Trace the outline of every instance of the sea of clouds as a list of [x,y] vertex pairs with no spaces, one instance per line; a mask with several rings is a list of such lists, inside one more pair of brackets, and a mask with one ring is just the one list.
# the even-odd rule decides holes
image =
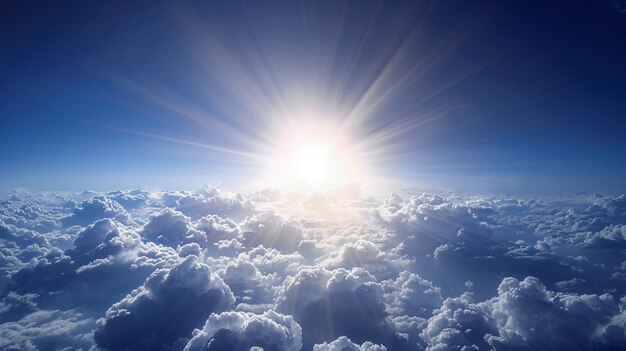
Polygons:
[[198,191],[131,191],[67,193],[12,191],[0,198],[0,350],[263,350],[267,351],[300,350],[612,350],[626,348],[626,197],[578,194],[537,197],[438,195],[429,193],[382,198],[366,197],[355,184],[331,193],[307,195],[270,189],[234,194],[210,185]]

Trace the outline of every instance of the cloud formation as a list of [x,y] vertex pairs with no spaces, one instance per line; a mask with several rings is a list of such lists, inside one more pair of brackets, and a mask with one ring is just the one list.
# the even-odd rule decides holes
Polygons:
[[229,310],[235,301],[229,288],[219,276],[213,274],[208,266],[198,261],[197,256],[190,256],[168,269],[160,269],[151,274],[142,286],[134,290],[122,300],[112,305],[107,311],[104,318],[98,320],[94,338],[99,347],[112,350],[129,349],[154,350],[173,343],[180,338],[188,337],[193,329],[201,324],[211,313]]
[[211,185],[196,192],[180,191],[154,192],[137,190],[102,193],[34,193],[16,190],[0,198],[0,285],[0,349],[42,349],[215,350],[550,350],[610,350],[626,347],[626,197],[578,194],[527,198],[446,194],[394,195],[382,200],[360,198],[362,192],[351,191],[326,194],[284,194],[272,188],[234,195]]
[[194,331],[193,337],[185,347],[184,351],[198,351],[202,350],[219,351],[225,350],[240,351],[247,351],[255,347],[266,350],[287,351],[299,351],[302,346],[302,329],[291,316],[282,315],[270,310],[261,314],[241,312],[226,312],[219,314],[212,314],[208,319],[202,329]]

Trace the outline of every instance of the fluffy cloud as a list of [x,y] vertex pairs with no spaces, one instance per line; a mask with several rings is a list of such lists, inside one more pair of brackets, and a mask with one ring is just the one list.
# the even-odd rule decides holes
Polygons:
[[145,205],[149,202],[152,195],[150,192],[143,190],[132,190],[130,191],[115,191],[107,193],[106,197],[113,200],[121,205],[127,210],[133,210]]
[[193,337],[185,347],[185,351],[203,350],[216,351],[226,350],[239,351],[247,351],[257,347],[267,350],[286,351],[299,351],[302,346],[302,330],[292,317],[283,315],[270,310],[262,314],[258,314],[242,312],[226,312],[219,314],[212,314],[208,319],[202,329],[194,331]]
[[[56,307],[80,305],[89,308],[112,302],[126,293],[125,289],[133,288],[156,268],[170,265],[179,258],[173,250],[143,243],[138,235],[123,225],[110,219],[106,218],[98,220],[77,233],[74,242],[74,247],[65,251],[55,248],[38,257],[33,259],[11,275],[11,280],[4,289],[8,292],[13,291],[22,294],[37,292],[41,299],[46,299],[50,302],[54,301]],[[84,288],[87,283],[90,289]]]
[[344,336],[339,338],[336,340],[329,343],[316,344],[313,348],[314,351],[386,351],[387,348],[383,346],[374,344],[370,342],[365,342],[361,345],[353,344],[349,339]]
[[232,195],[213,186],[196,191],[153,192],[136,190],[101,193],[34,193],[15,190],[0,200],[0,349],[100,349],[323,350],[464,350],[477,349],[520,350],[564,348],[606,350],[626,348],[626,269],[625,258],[626,198],[622,196],[558,195],[531,198],[449,194],[430,194],[362,200],[355,186],[330,194],[284,194],[272,189]]
[[147,279],[144,285],[134,290],[122,300],[112,305],[108,310],[105,317],[97,321],[98,326],[94,336],[99,347],[113,350],[128,349],[154,350],[175,342],[180,338],[189,337],[194,328],[199,326],[211,313],[227,310],[235,303],[232,293],[219,276],[213,274],[208,266],[199,262],[196,256],[189,256],[183,261],[168,269],[157,270]]
[[209,215],[216,215],[224,217],[234,217],[238,218],[246,215],[249,211],[250,203],[243,198],[241,194],[232,195],[226,194],[220,189],[214,186],[208,186],[196,193],[183,195],[178,199],[176,209],[189,216],[195,219]]
[[157,214],[150,216],[149,222],[144,226],[141,232],[142,237],[146,240],[176,248],[180,245],[195,242],[204,245],[207,240],[205,234],[192,226],[190,218],[177,211],[173,210],[169,208],[165,208]]
[[483,304],[474,304],[470,295],[466,294],[459,297],[446,299],[441,307],[435,311],[434,315],[429,319],[427,325],[422,332],[421,336],[428,346],[427,350],[474,350],[489,349],[489,346],[484,339],[486,335],[492,335],[498,333],[493,320]]
[[498,296],[487,303],[499,332],[499,336],[487,337],[487,341],[494,347],[500,349],[551,349],[564,348],[572,350],[579,349],[591,349],[596,342],[596,332],[599,327],[608,323],[611,317],[619,312],[616,301],[609,294],[599,295],[556,295],[546,289],[540,281],[532,277],[528,277],[521,281],[514,278],[507,278],[503,280],[498,289]]
[[392,228],[399,234],[408,238],[412,238],[430,246],[457,240],[467,242],[483,242],[493,235],[491,228],[469,207],[452,203],[438,196],[413,196],[407,201],[403,201],[399,196],[394,195],[372,211],[373,215],[386,225]]
[[225,268],[221,269],[218,273],[223,279],[226,284],[231,288],[236,298],[238,303],[243,303],[248,305],[255,304],[264,304],[272,302],[272,290],[271,285],[276,279],[276,275],[263,275],[252,262],[240,259],[229,261]]
[[215,243],[225,240],[240,239],[240,230],[238,225],[234,221],[214,215],[209,215],[199,219],[195,224],[196,229],[204,233],[208,244]]
[[244,260],[252,262],[263,274],[274,274],[284,277],[282,278],[295,274],[303,262],[303,257],[298,253],[282,253],[276,249],[266,248],[262,245],[249,250],[249,251],[240,253],[237,257]]
[[124,223],[128,218],[128,214],[124,208],[115,201],[103,196],[99,196],[84,201],[81,205],[74,208],[72,215],[69,216],[62,219],[62,223],[67,226],[74,225],[88,225],[99,219],[108,218],[113,218]]
[[[510,277],[503,280],[498,289],[498,295],[492,299],[476,303],[468,293],[456,298],[448,298],[429,320],[421,335],[428,345],[428,350],[471,349],[528,350],[543,349],[547,350],[558,349],[581,350],[610,348],[607,343],[608,336],[598,331],[611,330],[611,335],[618,337],[612,341],[614,347],[623,343],[624,321],[620,319],[620,309],[617,302],[609,294],[599,295],[557,294],[547,290],[539,280],[533,277],[528,277],[521,281]],[[611,321],[620,321],[614,324]]]
[[91,328],[92,320],[73,310],[64,311],[54,310],[39,310],[30,314],[16,322],[7,322],[0,325],[0,348],[4,350],[28,350],[65,349],[88,350],[93,342]]
[[432,282],[425,280],[418,275],[407,271],[402,271],[396,280],[384,282],[385,296],[388,306],[388,310],[395,315],[407,315],[427,317],[431,315],[433,310],[442,305],[441,288],[433,286]]
[[374,243],[367,240],[360,239],[355,242],[350,242],[345,244],[338,250],[332,253],[328,259],[322,261],[322,264],[330,268],[341,267],[349,269],[357,267],[363,267],[375,276],[381,278],[387,278],[391,276],[397,276],[398,273],[409,265],[410,261],[404,257],[396,253],[395,250],[387,251],[383,251]]
[[603,348],[608,350],[612,348],[615,349],[622,349],[626,348],[626,298],[622,297],[619,306],[620,312],[612,317],[610,321],[596,330],[596,337],[597,335],[595,346],[599,349]]
[[396,349],[404,347],[404,340],[395,333],[394,325],[387,318],[387,313],[382,299],[383,289],[368,272],[361,268],[355,268],[351,270],[339,269],[331,271],[319,267],[313,268],[302,268],[293,278],[288,278],[280,291],[276,304],[276,310],[280,312],[293,315],[303,328],[303,338],[305,349],[310,349],[314,344],[331,341],[341,336],[346,336],[357,342],[374,341]]
[[255,247],[260,245],[286,252],[292,252],[297,249],[303,237],[302,230],[297,226],[287,223],[281,216],[277,215],[272,211],[266,211],[248,218],[243,222],[244,234],[244,241],[247,247]]
[[0,220],[0,240],[4,241],[6,247],[7,243],[14,244],[18,247],[24,248],[33,244],[43,246],[50,246],[45,236],[30,230],[16,227],[15,225],[8,225]]

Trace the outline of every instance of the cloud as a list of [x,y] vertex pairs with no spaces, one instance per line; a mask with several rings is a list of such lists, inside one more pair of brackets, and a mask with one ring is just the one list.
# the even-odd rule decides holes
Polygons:
[[331,271],[318,267],[300,269],[295,277],[287,279],[280,292],[276,302],[276,310],[280,312],[293,315],[303,329],[303,341],[305,349],[310,349],[314,344],[331,341],[341,336],[345,336],[357,342],[373,341],[397,349],[404,347],[404,340],[395,333],[394,325],[387,318],[387,313],[382,299],[383,289],[368,272],[361,268],[355,268],[351,270],[339,269]]
[[586,235],[582,244],[585,247],[603,250],[610,249],[608,250],[617,249],[626,249],[626,225],[608,225],[598,232],[594,233],[589,233]]
[[88,225],[99,219],[108,218],[112,218],[124,223],[128,218],[128,214],[122,206],[113,200],[103,196],[99,196],[83,201],[80,207],[74,207],[72,215],[61,219],[64,226],[79,225]]
[[109,218],[99,220],[90,225],[86,228],[78,233],[73,243],[76,250],[81,252],[90,251],[98,248],[101,244],[105,242],[108,236],[111,238],[119,235],[116,224]]
[[349,339],[343,336],[329,343],[316,344],[313,348],[314,351],[385,351],[388,349],[386,347],[369,342],[365,342],[361,345],[356,344],[352,343]]
[[382,278],[387,278],[393,276],[397,276],[400,271],[408,266],[411,261],[393,251],[383,251],[375,244],[371,241],[360,239],[355,242],[345,243],[340,249],[336,251],[327,259],[320,263],[330,268],[342,267],[349,269],[357,267],[364,268],[377,277]]
[[200,218],[195,224],[196,229],[202,231],[206,237],[207,244],[217,243],[223,240],[240,239],[240,230],[238,224],[231,220],[214,215],[207,215],[207,216]]
[[225,268],[221,269],[218,273],[233,292],[239,302],[247,304],[263,304],[272,302],[272,290],[270,285],[275,282],[275,276],[271,275],[263,275],[252,262],[240,259],[236,259],[227,263]]
[[91,327],[92,321],[81,314],[73,310],[62,311],[56,310],[39,310],[30,314],[16,322],[6,322],[0,325],[0,348],[4,350],[28,350],[65,349],[88,350],[92,344],[92,337]]
[[202,329],[194,331],[193,337],[185,347],[185,351],[201,350],[216,351],[247,351],[255,347],[259,347],[265,350],[286,351],[299,351],[302,346],[302,330],[292,317],[283,315],[270,310],[261,314],[241,312],[226,312],[219,314],[212,314],[208,319]]
[[11,243],[16,245],[20,248],[24,248],[30,245],[36,244],[42,246],[51,246],[46,238],[46,237],[36,232],[27,229],[19,228],[14,225],[8,225],[0,220],[0,240]]
[[433,310],[441,306],[442,302],[441,289],[433,285],[432,282],[425,280],[418,275],[407,271],[402,271],[396,280],[383,282],[383,287],[386,292],[384,296],[387,302],[388,307],[388,311],[395,315],[406,315],[426,317],[430,316]]
[[[520,280],[509,277],[502,280],[496,297],[482,302],[474,302],[470,294],[464,294],[457,298],[448,298],[429,320],[421,335],[428,345],[427,350],[470,349],[527,350],[543,349],[547,350],[560,349],[577,350],[602,349],[607,347],[607,337],[597,331],[602,330],[610,330],[616,335],[624,332],[624,325],[619,316],[620,308],[615,300],[608,294],[598,295],[556,294],[548,290],[537,278],[530,277]],[[612,325],[611,321],[621,321]]]
[[478,349],[521,350],[562,348],[606,350],[626,348],[626,266],[624,258],[626,197],[576,194],[527,197],[448,194],[429,194],[360,199],[363,194],[355,185],[331,194],[283,194],[273,188],[235,195],[212,186],[196,191],[153,192],[141,190],[71,193],[10,192],[0,200],[0,349],[187,349],[296,350],[390,350],[427,350]]
[[196,256],[188,256],[185,260],[168,269],[157,270],[145,281],[144,285],[134,290],[122,300],[112,305],[108,310],[105,317],[98,320],[94,336],[97,344],[101,348],[114,350],[123,349],[134,349],[149,350],[161,348],[165,345],[174,343],[180,338],[189,337],[194,328],[199,327],[211,313],[230,309],[235,302],[232,293],[219,276],[213,274],[208,266],[198,261]]
[[619,313],[613,316],[609,322],[599,328],[596,332],[597,339],[595,345],[599,349],[603,349],[610,350],[611,348],[616,349],[621,349],[626,348],[626,297],[621,297],[619,305]]
[[486,311],[487,307],[482,304],[475,304],[470,294],[464,294],[456,298],[448,298],[444,301],[442,306],[434,312],[433,316],[429,319],[426,326],[420,335],[427,345],[427,350],[433,351],[438,350],[474,350],[491,349],[484,339],[486,335],[492,335],[497,333],[497,329],[491,315]]
[[286,277],[295,274],[304,261],[303,257],[298,253],[283,253],[276,249],[270,248],[266,248],[261,245],[241,253],[235,257],[251,262],[264,274],[276,274],[284,279]]
[[302,230],[297,226],[287,223],[285,219],[271,211],[266,211],[247,218],[242,224],[244,231],[243,235],[245,245],[249,247],[255,247],[261,245],[265,247],[272,248],[285,252],[292,252],[297,249],[303,237]]
[[[32,259],[11,275],[11,281],[5,286],[5,291],[23,294],[35,292],[39,294],[40,300],[44,299],[58,307],[79,305],[86,308],[95,308],[111,302],[127,293],[126,289],[135,287],[157,268],[170,265],[179,257],[173,250],[147,243],[143,243],[138,235],[123,225],[108,218],[98,220],[77,233],[74,242],[74,247],[64,251],[57,248],[49,250],[45,254]],[[91,289],[84,289],[85,284],[89,285]]]
[[381,223],[395,232],[397,244],[403,244],[407,253],[412,254],[429,254],[438,246],[445,243],[458,241],[467,243],[480,245],[493,236],[492,230],[480,217],[479,212],[475,213],[470,207],[453,203],[439,196],[424,194],[420,196],[414,196],[405,201],[397,195],[393,195],[377,207],[371,210],[372,216]]
[[132,190],[130,191],[115,191],[107,193],[106,197],[118,203],[124,207],[127,211],[136,209],[146,205],[149,201],[152,194],[150,192],[143,190]]
[[617,304],[610,295],[579,295],[573,294],[557,295],[547,290],[539,280],[533,277],[528,277],[521,281],[514,278],[504,278],[498,289],[498,296],[488,302],[489,308],[498,328],[500,337],[488,337],[487,340],[493,347],[507,349],[551,349],[564,348],[572,350],[591,349],[596,342],[595,334],[598,327],[608,323],[611,317],[619,312]]
[[149,222],[145,225],[140,233],[145,240],[176,248],[181,245],[194,242],[204,245],[207,241],[206,235],[202,232],[193,227],[190,218],[181,213],[170,208],[165,208],[155,215],[150,216]]
[[195,193],[182,196],[177,201],[176,211],[177,210],[194,219],[197,219],[209,215],[217,215],[223,217],[233,217],[238,218],[249,213],[250,203],[245,200],[239,193],[233,196],[225,193],[220,189],[214,186],[208,186]]

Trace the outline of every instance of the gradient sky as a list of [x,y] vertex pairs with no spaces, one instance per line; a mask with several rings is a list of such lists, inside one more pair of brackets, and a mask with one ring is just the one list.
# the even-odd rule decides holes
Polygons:
[[[295,118],[304,110],[342,124],[356,140],[365,140],[382,155],[373,165],[377,173],[395,180],[405,188],[428,188],[496,192],[623,192],[626,187],[626,14],[623,2],[590,0],[586,1],[469,1],[325,2],[215,1],[61,2],[3,1],[0,8],[0,189],[19,187],[50,190],[180,187],[192,188],[212,182],[241,187],[254,182],[255,166],[235,153],[259,153],[257,145],[267,143],[282,120],[267,113],[276,109]],[[394,135],[377,143],[370,140],[388,132]]]

